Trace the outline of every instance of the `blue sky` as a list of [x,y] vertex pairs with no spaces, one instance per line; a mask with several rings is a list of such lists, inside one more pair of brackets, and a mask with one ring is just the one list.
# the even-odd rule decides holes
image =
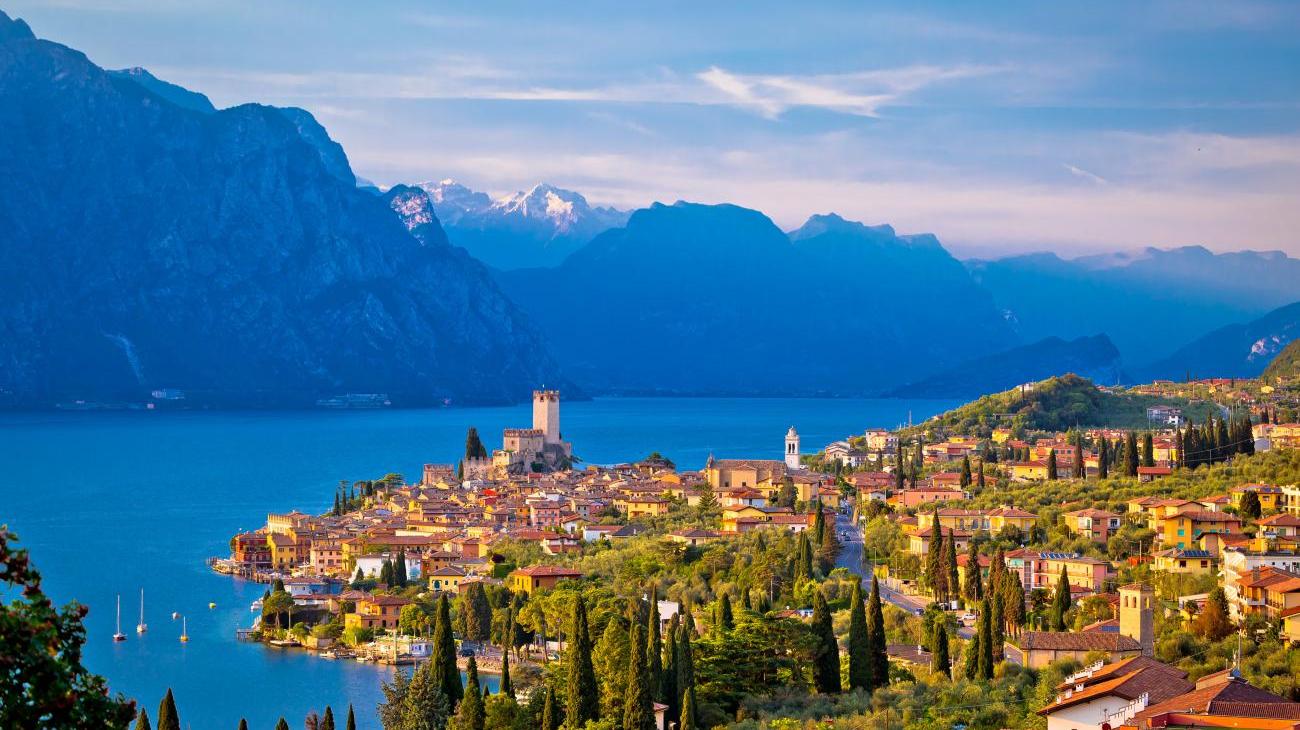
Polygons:
[[142,65],[161,77],[206,93],[220,106],[256,101],[311,109],[345,147],[357,173],[385,184],[451,177],[496,195],[543,180],[581,191],[594,202],[634,208],[655,201],[733,202],[763,210],[785,229],[828,210],[871,223],[889,222],[905,232],[931,231],[962,256],[1042,249],[1071,254],[1154,245],[1202,244],[1216,250],[1279,249],[1300,256],[1300,3],[1243,1],[1036,3],[713,3],[475,2],[299,3],[144,0],[0,1],[0,7],[29,21],[38,35],[77,47],[106,68]]

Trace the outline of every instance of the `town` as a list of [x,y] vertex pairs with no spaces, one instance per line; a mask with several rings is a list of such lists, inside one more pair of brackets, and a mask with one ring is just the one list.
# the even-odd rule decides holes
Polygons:
[[[1300,726],[1295,649],[1278,650],[1300,640],[1300,454],[1294,383],[1214,381],[1107,389],[1069,375],[999,393],[911,427],[866,430],[807,454],[795,427],[772,439],[782,458],[710,458],[696,470],[682,469],[657,451],[633,463],[582,466],[560,430],[560,393],[535,391],[532,428],[508,428],[491,454],[471,427],[458,464],[426,464],[416,481],[397,474],[337,485],[330,512],[269,514],[264,528],[232,537],[230,557],[210,561],[215,570],[270,584],[244,637],[342,659],[393,664],[443,664],[453,650],[460,668],[495,675],[513,714],[533,718],[622,716],[631,686],[649,674],[645,715],[659,728],[711,727],[744,718],[818,716],[808,698],[862,689],[888,693],[907,680],[938,694],[946,680],[987,681],[998,703],[942,710],[958,724],[1085,729],[1226,726],[1272,730]],[[583,664],[595,667],[592,704],[584,705],[565,693]],[[1141,425],[1051,428],[1068,415],[1094,422],[1099,416]],[[909,701],[901,695],[864,712],[896,712],[906,722]]]

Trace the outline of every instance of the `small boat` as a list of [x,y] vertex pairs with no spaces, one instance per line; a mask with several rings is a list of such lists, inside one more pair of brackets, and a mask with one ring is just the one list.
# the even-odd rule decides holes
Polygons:
[[139,635],[147,632],[148,628],[144,620],[144,590],[141,588],[140,609],[140,619],[137,625],[136,630]]
[[182,619],[183,624],[182,631],[180,637],[180,641],[183,643],[189,642],[189,638],[187,632],[187,625],[186,620],[183,616]]
[[122,642],[126,640],[126,635],[121,632],[120,627],[121,610],[120,603],[120,593],[117,597],[117,609],[116,630],[113,636],[113,642]]
[[262,611],[264,603],[263,604],[263,599],[259,598],[250,604],[250,612],[258,612]]
[[174,611],[171,615],[172,620],[175,620],[181,617],[180,613]]
[[216,607],[216,603],[211,601],[208,605],[209,609],[215,609]]

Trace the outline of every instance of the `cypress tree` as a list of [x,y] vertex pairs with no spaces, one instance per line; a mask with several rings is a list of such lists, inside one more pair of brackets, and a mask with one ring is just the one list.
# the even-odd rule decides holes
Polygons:
[[1103,437],[1098,440],[1098,480],[1108,478],[1109,459],[1108,444],[1107,440]]
[[947,542],[944,562],[947,575],[945,581],[947,588],[946,593],[949,600],[954,600],[960,596],[960,588],[955,541],[955,531],[950,528]]
[[889,685],[889,671],[886,632],[878,580],[873,574],[871,592],[867,608],[867,631],[869,647],[870,687],[874,689]]
[[963,592],[968,605],[973,605],[982,599],[984,594],[983,584],[979,562],[977,543],[973,539],[969,544],[966,580]]
[[682,704],[682,718],[680,726],[680,730],[697,730],[696,720],[695,699],[695,690],[693,686],[686,689],[684,694]]
[[994,663],[1002,661],[1003,657],[1005,640],[1005,615],[1002,592],[991,595],[992,606],[991,627],[991,643],[992,659]]
[[813,576],[812,551],[806,531],[800,531],[797,546],[796,563],[794,573],[796,582],[801,579],[811,579]]
[[337,491],[334,495],[333,512],[334,516],[338,516],[342,514],[342,512],[339,493],[338,495]]
[[143,708],[141,708],[137,716],[136,721],[133,727],[133,730],[152,730],[147,711]]
[[467,432],[465,454],[465,459],[472,459],[483,458],[487,456],[487,452],[478,434],[476,427],[470,426]]
[[904,470],[902,456],[902,449],[901,444],[896,448],[895,457],[895,467],[894,471],[895,491],[902,491],[904,487]]
[[1065,568],[1063,565],[1050,611],[1050,622],[1051,630],[1059,632],[1066,631],[1065,616],[1069,609],[1071,600],[1070,593],[1070,586]]
[[1136,436],[1135,432],[1129,431],[1126,436],[1125,447],[1125,472],[1128,477],[1136,477],[1139,460],[1138,450]]
[[558,718],[556,714],[557,710],[555,706],[554,691],[550,686],[546,685],[542,718],[541,730],[559,730],[559,725]]
[[568,666],[568,674],[566,708],[566,722],[569,730],[579,730],[590,720],[599,719],[599,692],[591,658],[591,642],[584,598],[580,594],[575,601],[569,636],[569,645],[566,651],[566,662]]
[[982,490],[985,488],[985,482],[984,459],[980,459],[977,475],[977,487]]
[[[833,525],[824,525],[817,547],[817,556],[819,565],[823,573],[827,574],[833,569],[835,561],[839,554],[841,547]],[[819,514],[823,514],[820,499],[818,505]]]
[[936,512],[931,525],[931,533],[926,556],[926,578],[929,583],[933,599],[942,601],[945,590],[946,575],[943,570],[944,544],[942,531]]
[[848,681],[850,689],[865,689],[869,691],[873,690],[870,660],[870,643],[868,633],[865,603],[865,599],[862,592],[861,581],[856,581],[853,588],[850,609],[850,619],[848,639]]
[[355,716],[352,704],[349,703],[348,713],[345,728],[345,730],[357,730]]
[[478,676],[476,659],[472,656],[467,661],[467,677],[464,695],[457,713],[457,724],[458,730],[484,730],[485,718],[484,703]]
[[814,503],[813,507],[815,512],[812,538],[810,542],[820,545],[822,541],[826,527],[825,516],[821,506],[821,502],[818,498]]
[[335,730],[335,719],[331,707],[327,705],[318,730]]
[[660,615],[658,607],[657,588],[651,587],[650,598],[647,614],[646,632],[647,636],[647,666],[649,695],[652,701],[663,702],[665,698],[661,697],[664,670],[660,624]]
[[979,633],[976,633],[971,640],[967,642],[963,659],[963,676],[968,680],[975,680],[979,674],[979,658],[980,654],[979,639]]
[[1055,449],[1051,449],[1048,456],[1046,470],[1046,475],[1048,480],[1058,480],[1058,467]]
[[630,647],[624,698],[622,730],[654,730],[654,717],[652,709],[652,698],[647,667],[647,639],[645,627],[638,621],[633,620],[629,629],[629,639]]
[[949,651],[949,642],[947,629],[942,621],[934,621],[933,626],[933,634],[931,642],[932,650],[931,668],[933,672],[941,674],[946,678],[950,678],[951,672],[951,661]]
[[963,455],[960,471],[959,482],[961,488],[965,489],[970,486],[972,479],[972,473],[970,461],[968,455]]
[[831,613],[823,592],[817,589],[814,594],[812,624],[812,630],[816,640],[815,653],[813,663],[813,673],[814,685],[819,693],[836,693],[841,692],[839,651],[832,623]]
[[180,730],[180,724],[176,706],[171,688],[168,688],[165,696],[160,704],[157,720],[157,730]]
[[[237,730],[248,730],[247,720],[241,717]],[[356,730],[353,727],[352,730]]]
[[387,586],[395,586],[395,576],[393,562],[389,559],[385,558],[382,563],[379,578],[379,582]]
[[434,637],[432,649],[432,678],[434,685],[441,690],[442,694],[446,697],[449,709],[453,709],[461,701],[464,691],[456,661],[456,646],[452,631],[449,602],[446,595],[441,595],[438,602],[434,626]]
[[393,567],[394,577],[395,584],[400,587],[406,587],[408,580],[407,573],[406,560],[404,548],[400,548],[396,560]]
[[677,672],[678,650],[677,636],[680,619],[678,614],[674,614],[669,623],[667,633],[662,649],[663,658],[659,694],[659,700],[668,706],[666,717],[674,719],[678,717],[680,708],[679,701],[680,697],[677,691]]
[[992,627],[992,610],[989,599],[985,598],[981,605],[978,624],[979,647],[978,666],[978,676],[986,680],[993,678]]
[[730,631],[734,628],[734,620],[732,608],[728,593],[723,593],[719,598],[716,610],[715,629],[718,633],[726,633]]
[[501,664],[501,671],[499,689],[500,694],[509,697],[514,697],[513,688],[511,682],[509,662],[509,650],[503,650]]
[[1149,432],[1144,434],[1142,446],[1142,466],[1149,467],[1154,467],[1154,456],[1153,435]]
[[1075,435],[1073,474],[1075,479],[1083,479],[1085,475],[1085,468],[1082,447],[1082,433],[1076,430]]
[[276,723],[275,730],[289,730],[288,724],[282,715]]

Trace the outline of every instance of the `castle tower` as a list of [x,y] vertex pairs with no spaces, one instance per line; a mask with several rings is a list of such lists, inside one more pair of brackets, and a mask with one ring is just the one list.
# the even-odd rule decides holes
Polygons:
[[788,469],[797,469],[801,468],[800,461],[800,441],[799,436],[794,426],[791,426],[786,435],[785,440],[785,451],[784,460]]
[[1154,591],[1149,585],[1136,583],[1119,588],[1120,602],[1119,613],[1120,633],[1137,641],[1141,647],[1142,656],[1153,657],[1154,623]]
[[548,390],[539,390],[533,392],[533,428],[543,431],[545,444],[558,445],[561,441],[559,407],[560,391]]

